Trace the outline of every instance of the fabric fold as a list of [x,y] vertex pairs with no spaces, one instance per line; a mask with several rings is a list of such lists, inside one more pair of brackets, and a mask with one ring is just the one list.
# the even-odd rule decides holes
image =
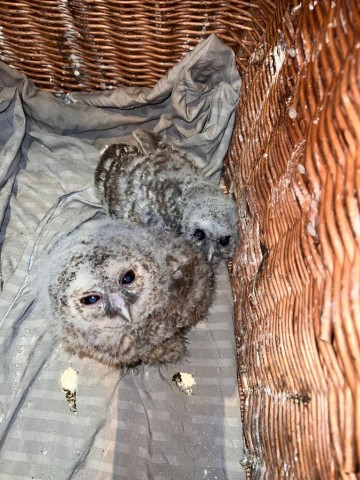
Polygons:
[[[210,36],[187,55],[153,88],[125,87],[106,92],[78,93],[60,97],[36,88],[24,75],[0,62],[0,287],[0,478],[93,479],[99,478],[128,479],[174,478],[191,479],[209,478],[232,479],[246,478],[238,461],[242,456],[240,407],[236,378],[236,353],[233,329],[231,288],[225,266],[221,266],[218,273],[218,300],[208,320],[189,333],[190,357],[180,365],[126,372],[112,370],[90,359],[81,359],[64,351],[49,326],[49,312],[38,310],[34,288],[38,264],[49,248],[60,238],[105,214],[94,185],[94,173],[101,149],[113,142],[133,143],[132,131],[136,128],[146,128],[164,134],[170,142],[187,151],[214,182],[219,179],[223,160],[229,144],[241,80],[236,69],[233,52],[214,36]],[[61,374],[71,367],[77,376],[76,411],[70,409],[66,393],[60,385]],[[196,395],[189,396],[180,391],[172,380],[173,375],[182,369],[193,373],[197,383]]]

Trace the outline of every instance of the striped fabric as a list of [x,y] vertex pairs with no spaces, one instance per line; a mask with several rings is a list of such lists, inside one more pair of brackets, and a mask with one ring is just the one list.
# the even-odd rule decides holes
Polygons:
[[[182,364],[163,367],[142,367],[135,370],[121,371],[108,368],[90,359],[81,359],[65,352],[50,325],[48,313],[37,308],[34,286],[39,259],[58,237],[80,227],[82,223],[104,214],[93,185],[93,175],[100,148],[111,139],[125,137],[129,131],[130,114],[127,114],[125,128],[123,111],[103,109],[77,102],[69,104],[35,88],[15,71],[2,64],[0,74],[0,192],[1,244],[0,345],[1,359],[0,382],[0,480],[35,479],[158,479],[240,479],[245,477],[240,461],[243,456],[240,404],[237,389],[231,289],[225,264],[218,268],[216,301],[207,320],[188,334],[190,356]],[[222,70],[227,91],[233,91],[233,107],[229,107],[229,94],[225,103],[212,102],[218,112],[211,112],[209,119],[216,116],[223,130],[231,124],[239,85],[231,65],[232,52],[226,51],[227,55],[216,56],[216,69],[221,58],[228,63]],[[76,408],[69,403],[59,381],[63,372],[70,367],[77,373]],[[210,149],[218,155],[215,159],[206,153],[213,173],[226,150],[230,132],[218,137]],[[191,396],[182,392],[171,378],[179,371],[193,374],[196,383]],[[206,60],[220,43],[215,38],[205,41]],[[139,117],[150,110],[143,104],[143,110],[132,115],[132,127],[139,127]],[[211,108],[211,90],[204,108]]]
[[[46,313],[40,316],[33,312],[4,331],[3,345],[12,340],[6,351],[6,364],[1,381],[1,398],[3,422],[0,459],[1,479],[35,478],[40,479],[181,479],[245,479],[240,462],[243,450],[239,400],[236,382],[235,351],[232,318],[231,291],[225,265],[220,265],[218,273],[217,299],[207,322],[201,324],[189,334],[190,357],[181,364],[164,367],[145,367],[125,372],[109,369],[94,361],[68,355],[46,332]],[[76,412],[72,412],[60,385],[61,374],[70,366],[77,372]],[[179,371],[193,374],[196,384],[193,388],[193,395],[184,394],[171,378]]]

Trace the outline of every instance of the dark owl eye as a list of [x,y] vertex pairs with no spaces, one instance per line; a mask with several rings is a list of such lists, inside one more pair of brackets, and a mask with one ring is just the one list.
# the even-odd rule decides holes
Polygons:
[[122,284],[128,285],[132,283],[134,281],[135,277],[135,273],[131,270],[127,271],[129,272],[126,272],[122,279]]
[[230,236],[224,236],[219,239],[219,242],[221,246],[227,246],[229,244],[230,240]]
[[205,237],[206,236],[204,231],[200,229],[197,229],[195,230],[193,235],[199,240],[200,240],[200,241],[204,239]]
[[86,296],[85,296],[80,299],[80,303],[81,303],[84,305],[93,305],[97,303],[102,298],[100,295],[96,294],[91,294]]

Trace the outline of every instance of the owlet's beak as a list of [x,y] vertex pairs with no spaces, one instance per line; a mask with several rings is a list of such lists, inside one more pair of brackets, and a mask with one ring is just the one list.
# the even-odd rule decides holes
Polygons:
[[132,319],[130,311],[128,307],[128,306],[124,305],[126,306],[122,307],[120,313],[123,318],[129,322],[132,323]]
[[109,300],[112,310],[119,314],[127,321],[131,323],[132,323],[132,319],[131,314],[129,308],[126,303],[125,299],[118,293],[111,293],[109,296]]
[[213,248],[211,246],[208,252],[207,258],[208,262],[210,262],[211,263],[213,259],[214,255],[214,253],[215,253]]

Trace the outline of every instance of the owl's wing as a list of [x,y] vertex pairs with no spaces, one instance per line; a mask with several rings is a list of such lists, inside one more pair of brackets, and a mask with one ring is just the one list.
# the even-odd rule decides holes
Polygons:
[[159,145],[161,141],[161,136],[150,131],[143,129],[135,129],[132,133],[136,140],[144,155],[148,155],[154,151]]
[[130,164],[134,157],[141,155],[141,153],[137,147],[123,144],[113,144],[106,148],[100,157],[94,176],[95,184],[101,193],[104,193],[104,183],[108,180],[111,173],[120,167],[125,168]]

